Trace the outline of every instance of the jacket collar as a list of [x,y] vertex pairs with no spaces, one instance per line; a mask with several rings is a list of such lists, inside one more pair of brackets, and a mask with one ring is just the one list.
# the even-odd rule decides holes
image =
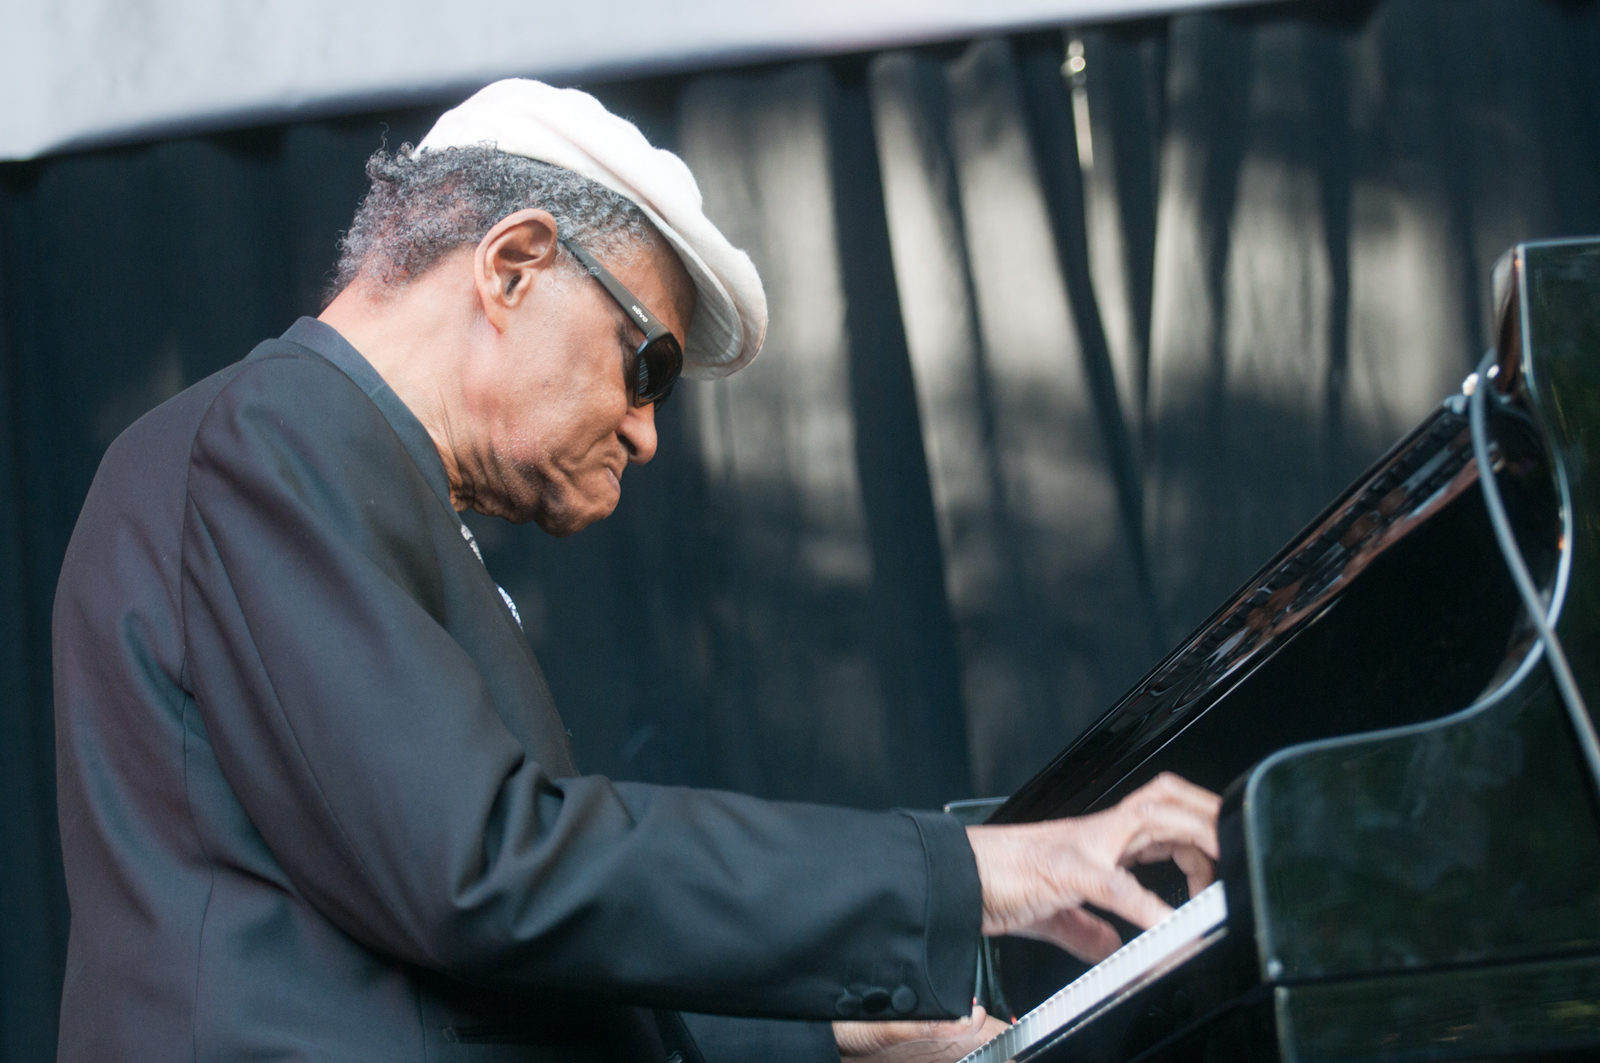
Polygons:
[[307,349],[335,365],[364,391],[388,421],[411,458],[442,503],[453,512],[447,475],[432,438],[420,421],[395,393],[366,359],[333,327],[317,319],[303,316],[283,334],[282,339]]

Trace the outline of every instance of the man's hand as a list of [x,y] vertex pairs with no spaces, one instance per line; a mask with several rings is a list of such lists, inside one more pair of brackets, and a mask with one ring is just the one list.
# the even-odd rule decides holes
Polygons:
[[1047,940],[1092,963],[1115,951],[1122,942],[1109,924],[1080,907],[1086,902],[1147,928],[1171,913],[1171,908],[1139,884],[1127,867],[1171,858],[1187,874],[1191,896],[1212,882],[1218,852],[1216,824],[1221,798],[1172,774],[1162,774],[1106,811],[1082,817],[1029,824],[967,827],[983,891],[983,935],[1007,934]]
[[939,1021],[835,1022],[833,1027],[841,1058],[855,1063],[955,1063],[1004,1030],[1005,1024],[987,1015],[982,1007],[975,1005],[972,1014],[965,1020]]
[[[983,890],[983,933],[988,936],[1009,934],[1048,940],[1093,963],[1116,951],[1122,942],[1110,925],[1081,908],[1087,902],[1146,928],[1171,913],[1171,908],[1139,884],[1127,867],[1171,858],[1187,874],[1191,896],[1214,879],[1213,861],[1219,856],[1215,827],[1221,798],[1172,774],[1163,774],[1108,810],[1088,816],[1032,824],[967,827]],[[977,1006],[967,1019],[952,1021],[834,1022],[834,1031],[842,1058],[853,1063],[954,1063],[1006,1028]]]

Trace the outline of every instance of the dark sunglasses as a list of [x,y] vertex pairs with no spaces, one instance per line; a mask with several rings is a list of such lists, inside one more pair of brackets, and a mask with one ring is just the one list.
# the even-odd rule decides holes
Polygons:
[[670,394],[682,368],[683,358],[681,346],[671,331],[642,305],[615,276],[573,240],[562,237],[560,242],[606,290],[615,301],[644,332],[644,340],[635,351],[631,363],[624,367],[632,406],[662,405]]

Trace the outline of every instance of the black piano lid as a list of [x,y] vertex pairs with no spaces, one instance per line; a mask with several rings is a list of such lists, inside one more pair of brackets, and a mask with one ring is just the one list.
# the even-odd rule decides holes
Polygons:
[[[1469,704],[1499,669],[1519,613],[1515,590],[1503,571],[1477,489],[1464,402],[1451,400],[1406,436],[1063,753],[1011,797],[990,822],[1021,822],[1083,813],[1109,804],[1162,770],[1172,770],[1220,792],[1245,770],[1273,752],[1301,742],[1436,718]],[[1556,556],[1555,500],[1545,480],[1533,475],[1506,493],[1535,577],[1548,576]]]

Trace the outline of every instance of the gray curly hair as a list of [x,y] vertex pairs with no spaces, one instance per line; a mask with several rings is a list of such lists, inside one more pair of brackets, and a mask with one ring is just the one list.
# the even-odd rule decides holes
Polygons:
[[[518,210],[535,207],[546,210],[556,219],[561,237],[574,239],[594,254],[624,257],[660,246],[661,236],[634,202],[572,171],[482,145],[416,152],[408,143],[392,154],[381,149],[368,160],[366,170],[372,184],[340,242],[340,258],[324,304],[358,278],[396,288],[421,275],[456,248],[476,245],[496,222]],[[563,248],[562,260],[575,274],[583,269]]]

